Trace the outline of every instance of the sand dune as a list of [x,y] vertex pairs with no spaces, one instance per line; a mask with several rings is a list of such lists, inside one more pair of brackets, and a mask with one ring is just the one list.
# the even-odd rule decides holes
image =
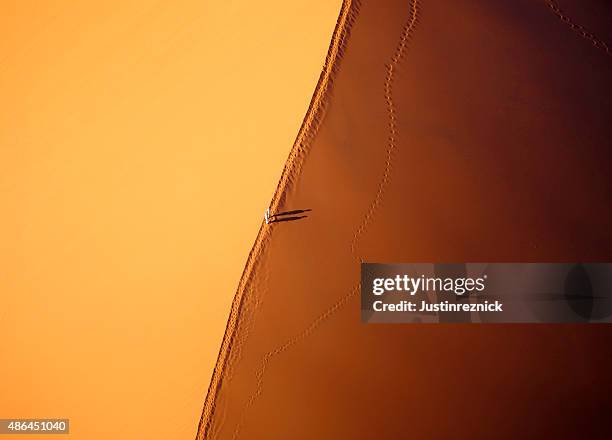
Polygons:
[[359,321],[359,262],[530,261],[607,261],[612,250],[612,192],[610,140],[612,5],[603,1],[465,0],[447,3],[422,0],[346,1],[342,8],[325,67],[308,114],[292,150],[271,205],[272,213],[310,209],[301,219],[262,225],[239,287],[203,413],[198,439],[445,438],[590,437],[610,425],[599,414],[609,406],[612,329],[595,325],[364,325]]

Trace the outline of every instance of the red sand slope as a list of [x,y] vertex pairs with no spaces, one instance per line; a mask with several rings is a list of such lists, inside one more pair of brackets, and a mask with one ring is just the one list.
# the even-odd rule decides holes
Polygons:
[[612,360],[611,327],[589,325],[362,325],[359,310],[359,262],[540,261],[609,261],[612,253],[612,189],[610,148],[612,87],[612,5],[605,1],[471,0],[444,1],[371,0],[344,4],[323,75],[273,201],[272,212],[311,209],[299,220],[263,225],[240,284],[204,412],[198,438],[221,439],[527,438],[552,436],[589,438],[607,426]]

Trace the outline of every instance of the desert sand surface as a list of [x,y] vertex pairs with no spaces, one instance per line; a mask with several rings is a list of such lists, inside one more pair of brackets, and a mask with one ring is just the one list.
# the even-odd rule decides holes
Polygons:
[[[0,8],[0,352],[0,418],[70,418],[70,435],[55,437],[88,440],[193,440],[236,287],[259,225],[315,87],[339,10],[341,0],[304,0],[255,2],[248,0],[192,0],[166,1],[128,0],[70,1],[2,0]],[[33,439],[29,435],[1,436],[7,439]]]
[[610,151],[612,86],[612,4],[604,1],[486,0],[435,1],[421,0],[346,0],[343,5],[319,84],[270,206],[272,214],[297,210],[292,220],[262,224],[239,286],[198,431],[198,439],[598,438],[609,429],[612,352],[612,328],[600,325],[483,325],[455,324],[365,325],[360,322],[359,262],[608,262],[612,253],[612,155]]

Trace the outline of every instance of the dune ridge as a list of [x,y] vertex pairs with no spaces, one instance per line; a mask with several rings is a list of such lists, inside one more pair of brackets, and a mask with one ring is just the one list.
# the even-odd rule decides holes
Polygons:
[[575,32],[583,38],[591,42],[596,47],[605,51],[608,56],[612,56],[612,52],[606,42],[597,38],[596,36],[591,33],[581,25],[574,22],[569,16],[565,14],[554,0],[545,0],[546,3],[556,16],[567,25]]
[[[385,97],[387,104],[389,123],[389,138],[386,153],[385,168],[375,196],[362,222],[356,230],[350,245],[352,254],[359,260],[355,252],[355,248],[360,236],[366,228],[368,223],[373,216],[384,195],[384,189],[390,179],[393,151],[396,145],[395,140],[398,134],[395,122],[395,105],[393,101],[392,87],[394,76],[394,72],[403,56],[409,40],[412,36],[418,20],[419,0],[411,0],[409,18],[403,30],[397,47],[387,67],[387,74],[384,85]],[[284,352],[310,335],[321,323],[330,318],[333,314],[347,303],[350,298],[358,294],[359,290],[359,282],[352,289],[329,308],[311,322],[305,329],[276,348],[266,353],[256,374],[257,382],[256,392],[249,398],[244,411],[248,409],[262,392],[266,368],[272,358]],[[238,438],[242,422],[237,425],[233,438]],[[241,422],[244,418],[244,413],[241,417]]]
[[[291,177],[296,171],[309,141],[314,137],[313,133],[321,120],[330,83],[333,81],[333,75],[337,67],[337,60],[342,56],[350,26],[356,17],[360,0],[344,0],[341,9],[319,81],[303,122],[285,165],[279,183],[271,201],[270,210],[274,213],[282,202],[283,195],[291,181]],[[218,390],[226,370],[229,357],[236,332],[236,325],[239,320],[246,288],[252,277],[253,270],[261,249],[269,237],[269,229],[262,223],[253,247],[249,255],[235,296],[232,302],[230,313],[219,353],[218,359],[213,372],[197,431],[196,440],[207,439],[211,421],[215,410],[215,402]]]

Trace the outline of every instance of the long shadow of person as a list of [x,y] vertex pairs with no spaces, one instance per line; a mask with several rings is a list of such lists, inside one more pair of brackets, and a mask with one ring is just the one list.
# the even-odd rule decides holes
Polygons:
[[279,218],[273,217],[271,221],[270,219],[270,223],[282,222],[299,220],[308,217],[305,215],[301,216],[294,216]]
[[299,220],[307,217],[307,215],[295,215],[297,214],[301,214],[312,211],[309,209],[303,209],[301,210],[296,210],[286,211],[270,215],[269,218],[269,223],[293,221]]

